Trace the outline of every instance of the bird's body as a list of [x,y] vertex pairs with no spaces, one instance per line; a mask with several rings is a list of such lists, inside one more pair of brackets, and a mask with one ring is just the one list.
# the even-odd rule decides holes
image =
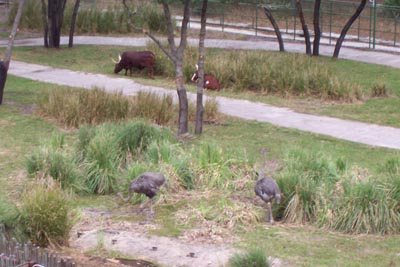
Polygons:
[[[144,172],[131,181],[128,191],[128,198],[124,199],[121,193],[117,193],[118,196],[126,202],[130,200],[132,196],[132,192],[140,194],[144,194],[148,197],[151,202],[165,183],[166,179],[165,176],[159,173],[151,172]],[[153,213],[152,205],[150,204],[151,213]]]
[[259,179],[256,183],[254,190],[256,194],[257,195],[266,203],[274,201],[279,204],[280,202],[281,195],[279,187],[274,179],[268,177],[264,177],[264,178]]
[[274,223],[274,219],[273,218],[271,204],[272,206],[272,201],[274,201],[279,204],[281,199],[281,193],[278,185],[274,179],[266,176],[264,175],[265,171],[266,163],[266,150],[264,149],[262,150],[263,158],[263,167],[259,175],[259,177],[255,185],[254,190],[257,196],[259,196],[263,201],[267,203],[267,209],[268,219],[270,223]]

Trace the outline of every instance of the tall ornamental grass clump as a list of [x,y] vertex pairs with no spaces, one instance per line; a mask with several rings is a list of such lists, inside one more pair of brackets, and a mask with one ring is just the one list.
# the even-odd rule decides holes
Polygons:
[[[237,92],[250,91],[268,94],[275,94],[283,96],[291,95],[293,96],[312,97],[327,100],[333,100],[351,102],[363,99],[363,94],[360,86],[344,81],[333,74],[325,64],[317,59],[300,54],[288,53],[278,53],[263,51],[218,51],[208,50],[205,62],[205,73],[211,73],[217,77],[221,84],[222,88],[230,89]],[[156,45],[151,43],[146,46],[157,55],[156,68],[158,74],[170,77],[174,77],[174,67],[166,55]],[[185,61],[183,67],[184,76],[187,83],[195,85],[190,80],[195,70],[195,65],[197,62],[197,50],[193,47],[188,47],[185,51]]]
[[114,192],[115,182],[119,164],[119,158],[118,147],[115,142],[116,137],[115,134],[116,129],[115,125],[105,124],[98,127],[95,134],[88,143],[85,149],[85,157],[82,163],[85,177],[85,182],[90,192],[97,194],[106,194]]
[[51,244],[54,245],[64,245],[68,243],[69,235],[74,219],[68,196],[58,187],[46,187],[41,185],[37,185],[25,192],[22,199],[22,205],[20,209],[20,217],[21,226],[28,239],[42,247],[46,247]]
[[263,251],[259,249],[252,249],[254,250],[250,250],[243,254],[244,253],[237,253],[232,256],[229,260],[229,267],[268,267],[270,266],[267,260],[267,256],[264,251]]
[[40,111],[46,115],[54,117],[62,123],[69,127],[77,127],[83,124],[98,124],[107,121],[117,121],[125,119],[128,117],[129,100],[123,96],[121,92],[113,93],[107,93],[104,89],[94,88],[90,90],[80,89],[63,88],[58,90],[53,90],[44,95],[39,104]]
[[21,228],[19,226],[19,221],[20,215],[18,207],[4,196],[2,194],[0,197],[0,237],[4,234],[19,237]]
[[[125,121],[131,118],[138,118],[145,119],[160,125],[176,125],[177,121],[177,116],[179,108],[177,103],[174,103],[172,96],[166,94],[162,96],[151,92],[138,92],[135,96],[131,97],[123,96],[121,92],[113,93],[106,92],[104,89],[96,88],[90,90],[80,89],[62,88],[60,89],[47,92],[41,99],[39,105],[40,113],[45,116],[51,116],[68,127],[78,127],[87,124],[99,124],[105,122],[111,122]],[[214,98],[208,98],[204,104],[204,119],[207,121],[217,121],[220,117],[218,109],[218,104]],[[190,104],[189,115],[189,120],[194,120],[195,116],[195,109],[193,104]]]
[[[105,8],[100,8],[95,5],[86,5],[82,2],[77,17],[75,27],[75,34],[88,33],[99,33],[103,34],[116,33],[127,33],[133,31],[129,22],[126,10],[120,5],[116,3],[112,4]],[[132,17],[136,27],[144,28],[153,32],[162,33],[166,33],[167,30],[163,11],[158,5],[151,3],[145,3],[139,6],[130,8],[133,10],[136,9],[136,15]],[[21,20],[20,29],[42,30],[42,10],[41,1],[33,0],[27,0]],[[74,6],[74,2],[67,2],[64,12],[64,17],[62,29],[62,34],[68,34]],[[16,13],[18,2],[14,0],[8,20],[8,24],[12,26]],[[175,29],[175,21],[173,21],[173,26]]]
[[290,150],[287,154],[284,160],[283,169],[278,175],[277,182],[284,196],[279,207],[278,217],[283,217],[286,222],[295,223],[299,223],[316,222],[318,218],[320,206],[325,200],[326,195],[334,184],[339,178],[339,173],[335,164],[318,153],[310,152],[307,153],[301,150]]
[[25,166],[28,174],[38,179],[42,179],[50,177],[59,184],[64,189],[70,188],[77,192],[81,192],[86,190],[82,182],[82,174],[79,170],[73,156],[67,151],[63,150],[64,140],[64,134],[53,134],[49,144],[44,145],[38,148],[25,158]]
[[144,154],[150,144],[164,140],[172,140],[172,136],[170,132],[166,130],[142,121],[137,121],[124,124],[105,123],[96,127],[85,126],[81,128],[78,134],[78,139],[76,145],[76,152],[80,161],[80,165],[83,169],[86,179],[86,183],[91,193],[102,194],[106,194],[115,192],[117,175],[121,174],[119,169],[124,168],[134,160],[140,160],[145,157]]
[[283,168],[276,178],[284,197],[278,207],[278,217],[284,218],[285,222],[296,223],[311,223],[332,230],[354,234],[366,233],[383,234],[399,233],[400,229],[399,196],[400,186],[398,175],[395,179],[392,173],[397,173],[397,164],[392,159],[386,162],[383,168],[387,169],[387,173],[383,172],[379,178],[369,177],[367,173],[356,166],[351,167],[341,159],[335,160],[328,159],[319,153],[310,152],[306,153],[300,150],[289,151],[284,160]]
[[151,120],[157,124],[164,125],[168,125],[175,121],[175,118],[178,111],[176,104],[173,103],[173,99],[171,95],[165,94],[161,96],[151,92],[145,92],[141,91],[136,94],[133,98],[133,105],[131,105],[131,115],[134,117],[143,118]]
[[239,151],[233,151],[225,150],[220,146],[215,143],[202,143],[193,153],[196,157],[193,159],[198,179],[196,180],[197,186],[204,187],[209,189],[213,188],[224,189],[235,187],[235,182],[243,176],[245,176],[247,159],[240,156],[238,156]]

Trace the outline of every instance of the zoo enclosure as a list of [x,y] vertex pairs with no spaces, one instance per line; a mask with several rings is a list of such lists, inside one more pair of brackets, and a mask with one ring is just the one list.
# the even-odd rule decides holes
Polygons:
[[[250,34],[258,36],[267,36],[275,38],[272,26],[264,13],[263,7],[267,6],[271,11],[278,24],[284,39],[289,40],[305,40],[302,36],[303,32],[294,0],[290,0],[287,4],[260,4],[252,3],[224,4],[219,1],[210,1],[208,8],[208,26],[221,27],[222,32],[229,28],[235,28],[238,30],[246,31]],[[389,46],[399,46],[400,31],[399,26],[400,7],[387,6],[373,2],[368,2],[361,14],[351,27],[346,36],[345,41],[355,41],[365,44],[364,47],[375,49],[377,44]],[[360,2],[331,0],[326,1],[322,0],[320,11],[320,27],[323,38],[327,44],[335,44],[345,24],[354,13],[360,4]],[[302,0],[303,11],[311,37],[313,37],[313,19],[314,1],[310,0]],[[199,21],[201,6],[194,6],[191,21]]]

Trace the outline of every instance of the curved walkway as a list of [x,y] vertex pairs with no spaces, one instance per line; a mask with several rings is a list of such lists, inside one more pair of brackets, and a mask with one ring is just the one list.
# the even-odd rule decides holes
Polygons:
[[[400,129],[396,128],[320,116],[298,113],[286,108],[280,108],[261,103],[257,103],[244,100],[239,100],[222,97],[217,97],[220,112],[245,119],[271,123],[279,126],[298,129],[373,146],[400,149]],[[10,65],[9,74],[45,82],[85,88],[89,89],[95,86],[103,88],[109,91],[121,90],[125,95],[132,95],[141,90],[151,91],[160,94],[170,94],[176,99],[176,92],[172,90],[166,90],[160,87],[148,86],[137,83],[130,79],[109,77],[105,75],[59,69],[46,66],[25,63],[16,61],[12,61]],[[400,56],[395,54],[391,51],[380,51],[341,47],[340,58],[400,68]],[[276,41],[260,40],[247,41],[207,39],[205,43],[207,47],[254,50],[280,50]],[[74,44],[100,45],[137,46],[145,46],[150,40],[149,38],[80,36],[74,36]],[[43,45],[43,38],[32,38],[15,40],[15,46],[30,46]],[[304,52],[304,44],[300,42],[285,42],[285,49],[289,52]],[[320,45],[320,54],[329,56],[333,54],[334,46]],[[198,39],[188,39],[189,45],[198,46]],[[68,37],[61,37],[61,44],[68,44]],[[190,100],[195,101],[195,94],[187,93]],[[8,40],[0,40],[0,46],[7,45]]]
[[[352,121],[343,120],[324,116],[318,116],[298,113],[286,108],[280,108],[261,103],[253,102],[222,97],[217,97],[218,104],[221,112],[233,116],[239,117],[245,119],[271,123],[279,126],[297,129],[330,136],[337,138],[369,145],[374,146],[396,149],[400,149],[400,129],[396,128]],[[159,94],[170,94],[176,99],[178,94],[173,90],[168,90],[158,87],[144,85],[137,83],[131,79],[123,78],[115,78],[100,74],[96,74],[53,68],[48,66],[12,61],[10,65],[9,74],[34,80],[63,85],[86,88],[90,89],[95,86],[110,91],[120,90],[126,95],[133,95],[142,90],[149,91]],[[194,102],[196,95],[188,92],[188,98]]]

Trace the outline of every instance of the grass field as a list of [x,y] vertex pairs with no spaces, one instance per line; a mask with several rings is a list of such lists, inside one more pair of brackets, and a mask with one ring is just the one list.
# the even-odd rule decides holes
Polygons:
[[[328,68],[330,72],[341,80],[360,86],[365,96],[365,100],[348,103],[337,101],[326,101],[310,97],[301,97],[289,96],[284,98],[279,95],[232,90],[227,88],[218,93],[218,95],[259,101],[279,106],[288,107],[301,112],[323,115],[391,126],[400,127],[400,108],[400,82],[397,78],[400,73],[400,70],[380,65],[375,65],[341,59],[335,60],[325,57],[313,58],[314,64],[322,64]],[[41,47],[16,47],[13,51],[13,58],[17,60],[88,72],[107,74],[114,76],[112,59],[116,59],[116,55],[127,48],[126,47],[92,46],[76,46],[72,49],[65,49],[55,50],[51,52]],[[140,82],[174,89],[173,77],[156,76],[156,80],[150,80],[145,76],[141,78],[137,72],[134,78]],[[370,91],[373,86],[384,87],[390,97],[369,97]],[[208,53],[212,56],[224,51],[211,48]],[[195,91],[195,85],[188,82],[186,87],[190,91]],[[216,95],[211,91],[209,95]],[[259,52],[263,53],[274,53],[272,52]]]
[[[400,239],[398,235],[389,236],[377,235],[349,235],[327,231],[310,226],[284,224],[271,227],[266,224],[258,223],[228,232],[239,238],[234,245],[246,249],[253,247],[263,248],[271,256],[280,258],[289,266],[398,266],[398,243]],[[306,152],[318,151],[330,158],[341,158],[371,173],[379,174],[380,166],[390,158],[400,158],[400,152],[393,150],[375,148],[293,130],[280,128],[271,125],[228,118],[219,125],[206,125],[203,136],[192,141],[194,146],[218,141],[223,148],[242,149],[259,166],[259,147],[267,147],[271,152],[267,158],[280,161],[288,149],[298,148]],[[24,165],[25,158],[35,148],[47,142],[55,132],[63,132],[66,136],[66,143],[69,147],[76,138],[76,131],[72,129],[67,130],[59,127],[50,120],[38,117],[31,111],[38,99],[46,90],[57,88],[52,85],[9,76],[4,99],[4,105],[0,106],[0,163],[0,182],[1,192],[17,203],[27,180]],[[218,195],[207,194],[203,197],[184,198],[171,205],[161,205],[157,208],[158,212],[156,222],[162,225],[161,229],[154,231],[155,234],[173,236],[181,234],[183,230],[195,226],[177,224],[174,219],[174,215],[181,207],[192,206],[201,210],[208,206],[218,207],[220,203]],[[86,206],[104,208],[106,198],[113,210],[120,209],[112,204],[114,197],[90,197],[76,197],[73,204],[78,209]],[[253,197],[249,192],[242,192],[246,195]]]

